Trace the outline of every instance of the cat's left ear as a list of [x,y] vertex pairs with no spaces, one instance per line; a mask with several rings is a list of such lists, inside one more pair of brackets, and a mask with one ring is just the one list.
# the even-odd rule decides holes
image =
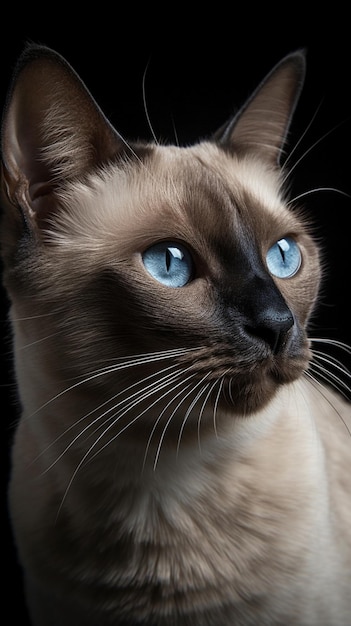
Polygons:
[[275,164],[279,162],[290,124],[303,85],[305,74],[305,53],[301,49],[283,58],[264,79],[246,103],[232,119],[215,134],[214,139],[221,145],[239,153],[249,152],[258,154],[263,158]]

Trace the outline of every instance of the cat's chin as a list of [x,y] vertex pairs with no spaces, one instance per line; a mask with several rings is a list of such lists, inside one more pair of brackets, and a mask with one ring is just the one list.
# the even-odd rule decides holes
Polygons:
[[211,385],[212,390],[210,403],[214,406],[236,415],[248,415],[264,409],[283,387],[301,378],[308,367],[311,357],[309,342],[305,335],[301,333],[293,337],[291,341],[285,345],[279,353],[275,355],[263,345],[257,346],[254,353],[248,349],[245,358],[233,351],[231,346],[219,344],[187,353],[180,357],[186,367],[195,372],[200,383]]
[[300,378],[304,370],[305,362],[288,367],[274,368],[246,374],[242,376],[229,378],[224,382],[222,396],[219,402],[220,406],[224,409],[238,415],[244,416],[256,413],[266,407],[280,391],[282,387],[291,383]]

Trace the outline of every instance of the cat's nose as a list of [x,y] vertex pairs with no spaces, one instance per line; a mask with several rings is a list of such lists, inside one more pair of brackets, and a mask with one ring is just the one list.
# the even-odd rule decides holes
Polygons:
[[246,325],[245,331],[253,337],[263,340],[268,344],[274,354],[277,354],[283,346],[286,340],[288,332],[294,324],[294,318],[289,308],[285,305],[277,308],[273,306],[263,309],[257,316],[254,322]]
[[270,276],[266,274],[257,274],[251,276],[248,281],[246,290],[241,302],[241,311],[244,315],[243,329],[246,334],[248,339],[252,342],[258,342],[262,345],[263,340],[269,347],[274,354],[278,354],[283,348],[286,342],[288,333],[294,324],[294,317],[281,292]]

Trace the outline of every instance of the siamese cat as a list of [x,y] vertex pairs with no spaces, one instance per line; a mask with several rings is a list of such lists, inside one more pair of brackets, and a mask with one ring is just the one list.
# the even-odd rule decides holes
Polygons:
[[29,45],[19,59],[2,121],[2,208],[1,245],[6,289],[10,298],[15,366],[21,412],[14,441],[9,495],[11,519],[23,569],[29,609],[33,626],[350,626],[351,617],[351,405],[336,391],[313,376],[319,360],[307,328],[317,299],[321,275],[320,251],[301,209],[286,193],[287,168],[279,164],[288,129],[305,77],[305,54],[300,50],[287,55],[270,72],[239,112],[212,136],[189,147],[125,140],[110,124],[74,70],[58,53],[43,46]]

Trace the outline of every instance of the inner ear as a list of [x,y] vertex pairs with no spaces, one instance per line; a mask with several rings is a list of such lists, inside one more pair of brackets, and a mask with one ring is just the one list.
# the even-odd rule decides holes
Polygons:
[[303,51],[296,51],[283,58],[264,79],[251,97],[241,109],[238,114],[216,133],[215,138],[220,144],[240,152],[257,152],[261,157],[275,164],[279,161],[294,110],[301,92],[305,74],[305,55]]
[[54,188],[71,179],[84,176],[93,167],[111,159],[123,146],[122,139],[109,123],[76,73],[60,55],[46,47],[38,46],[29,46],[20,57],[15,73],[13,83],[8,98],[2,129],[2,151],[4,166],[4,175],[10,200],[17,203],[25,192],[26,198],[34,212],[39,208],[38,198],[50,195]]

